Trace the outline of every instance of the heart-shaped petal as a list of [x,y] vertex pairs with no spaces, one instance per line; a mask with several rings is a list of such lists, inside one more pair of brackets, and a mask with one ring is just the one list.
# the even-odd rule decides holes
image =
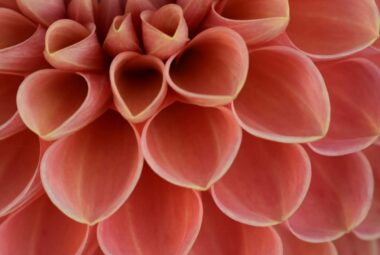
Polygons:
[[352,234],[348,234],[335,241],[334,243],[338,251],[338,255],[378,255],[379,247],[379,246],[376,240],[370,241],[361,240],[356,237]]
[[31,1],[27,0],[16,0],[18,7],[23,14],[35,22],[43,25],[48,26],[56,20],[64,18],[65,14],[65,5],[64,0],[35,0]]

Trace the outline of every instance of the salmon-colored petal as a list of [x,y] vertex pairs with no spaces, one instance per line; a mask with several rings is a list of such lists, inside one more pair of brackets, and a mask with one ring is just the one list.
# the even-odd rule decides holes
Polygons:
[[110,216],[125,202],[135,186],[140,175],[143,162],[138,143],[137,133],[132,126],[121,117],[117,112],[110,110],[88,126],[66,138],[59,140],[49,148],[42,159],[41,168],[41,176],[43,185],[47,193],[55,205],[69,217],[79,222],[92,225]]
[[366,241],[358,239],[355,235],[351,234],[348,234],[335,241],[334,243],[338,251],[338,255],[378,255],[380,251],[380,248],[376,241]]
[[3,7],[11,9],[18,11],[18,8],[16,0],[0,0],[0,7]]
[[67,7],[67,11],[68,17],[69,18],[78,22],[84,25],[86,25],[90,23],[95,23],[96,15],[98,7],[98,1],[96,0],[70,0],[70,2]]
[[329,100],[325,84],[320,73],[311,60],[295,50],[287,47],[279,46],[270,46],[255,50],[250,53],[250,68],[247,80],[241,92],[237,98],[233,103],[233,110],[241,126],[248,132],[259,137],[279,142],[294,143],[300,143],[317,140],[326,135],[330,120],[330,109]]
[[306,153],[300,145],[286,144],[276,143],[256,138],[244,132],[241,146],[238,154],[232,165],[225,176],[220,180],[214,184],[211,190],[213,198],[220,209],[233,219],[239,222],[255,226],[268,226],[276,224],[285,220],[293,214],[295,210],[299,207],[304,198],[309,187],[311,176],[310,162]]
[[154,114],[165,98],[167,89],[167,85],[163,75],[164,69],[164,65],[161,60],[153,56],[142,55],[132,52],[122,52],[112,62],[110,70],[110,77],[112,89],[114,97],[115,106],[126,119],[135,122],[140,122],[145,120]]
[[300,239],[310,242],[323,242],[335,240],[356,227],[364,220],[370,208],[374,189],[374,179],[372,173],[371,167],[366,157],[361,153],[350,154],[345,156],[329,157],[321,156],[309,150],[308,151],[313,170],[311,184],[305,199],[299,208],[292,217],[288,221],[290,230]]
[[81,255],[102,255],[104,254],[101,250],[97,240],[97,225],[95,226],[90,227],[90,230],[85,247]]
[[167,77],[168,83],[173,89],[191,103],[206,106],[211,106],[227,104],[236,98],[243,86],[247,76],[249,63],[248,55],[248,51],[242,38],[235,32],[227,28],[217,27],[203,31],[199,34],[188,44],[184,50],[173,56],[166,62],[165,72]]
[[108,77],[100,74],[90,74],[72,73],[64,71],[52,69],[46,69],[35,72],[27,77],[22,83],[18,91],[17,98],[17,104],[20,115],[24,122],[30,129],[41,137],[46,140],[53,140],[72,133],[86,125],[95,119],[105,111],[108,105],[109,99],[111,93],[109,87]]
[[318,153],[326,155],[341,155],[351,153],[362,150],[374,142],[379,137],[380,133],[380,69],[368,60],[359,58],[353,58],[328,65],[319,67],[325,80],[327,87],[331,103],[331,124],[326,136],[321,140],[310,144],[311,148]]
[[242,224],[232,220],[227,217],[216,207],[211,198],[207,193],[202,193],[202,199],[204,212],[201,230],[195,243],[189,255],[208,255],[212,254],[225,255],[282,255],[282,244],[278,235],[274,229],[269,227],[265,228],[258,228]]
[[181,6],[182,7],[184,16],[188,27],[190,31],[194,31],[197,29],[211,9],[212,0],[177,0],[177,4]]
[[147,122],[144,128],[142,136],[142,148],[145,158],[155,172],[168,181],[177,185],[195,189],[206,190],[226,173],[236,156],[241,142],[242,132],[240,128],[234,120],[232,115],[228,109],[224,108],[208,108],[185,104],[176,102],[163,109]]
[[268,41],[274,38],[283,32],[286,28],[289,21],[289,8],[287,0],[268,0],[264,1],[258,0],[222,0],[218,2],[214,1],[212,5],[212,9],[209,14],[204,24],[205,27],[218,26],[223,26],[231,28],[238,32],[245,40],[249,47],[250,46]]
[[32,0],[34,1],[26,0],[17,0],[18,7],[23,14],[35,22],[43,25],[48,26],[56,20],[64,18],[65,14],[65,5],[64,0]]
[[125,204],[113,215],[108,219],[100,223],[98,229],[98,238],[101,248],[106,254],[121,255],[127,254],[134,255],[144,254],[144,255],[167,254],[187,254],[200,230],[202,218],[202,204],[200,196],[197,192],[187,189],[174,186],[157,177],[148,167],[145,167],[140,181],[135,190]]
[[167,4],[174,3],[177,1],[173,0],[128,0],[126,4],[125,14],[126,13],[130,13],[133,15],[139,15],[142,11],[147,10],[155,10]]
[[125,5],[123,5],[122,0],[100,0],[99,2],[98,0],[98,5],[96,19],[97,32],[99,40],[103,41],[107,34],[113,21],[115,16],[122,15],[124,12]]
[[287,32],[290,38],[295,45],[315,58],[321,58],[328,59],[342,57],[353,53],[365,48],[373,43],[379,36],[380,25],[377,8],[374,0],[364,0],[360,1],[354,0],[289,0],[290,10],[291,8],[290,20]]
[[62,19],[51,24],[46,32],[44,56],[49,63],[56,68],[71,71],[85,71],[98,70],[105,67],[105,61],[103,53],[96,36],[95,31],[95,24],[89,24],[88,28],[72,20]]
[[4,223],[0,225],[0,254],[24,255],[27,254],[52,255],[81,254],[88,235],[88,226],[77,223],[69,219],[58,210],[49,200],[47,196],[43,195],[37,199],[30,205],[6,219]]

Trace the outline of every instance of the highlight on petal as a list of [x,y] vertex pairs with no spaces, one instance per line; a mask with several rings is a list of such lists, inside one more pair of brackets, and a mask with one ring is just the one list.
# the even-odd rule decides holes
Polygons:
[[19,88],[17,95],[17,106],[22,119],[28,128],[46,140],[53,140],[69,134],[78,130],[92,121],[102,114],[107,108],[111,92],[110,93],[108,77],[100,74],[90,74],[74,73],[52,69],[45,69],[33,73],[24,80]]
[[190,32],[196,30],[209,12],[210,8],[211,8],[212,0],[177,0],[177,4],[181,6],[183,10],[183,14]]
[[170,58],[166,63],[165,72],[168,83],[173,89],[191,103],[203,106],[213,106],[227,104],[236,98],[243,86],[247,76],[249,63],[248,55],[248,51],[242,38],[235,32],[227,28],[217,27],[205,30],[192,39],[185,49]]
[[32,0],[34,1],[26,0],[16,0],[18,7],[23,14],[35,22],[43,25],[48,26],[56,20],[64,18],[65,14],[65,5],[64,0]]
[[69,18],[78,22],[82,24],[82,25],[86,25],[89,23],[95,23],[96,15],[98,7],[98,1],[96,0],[70,0],[70,2],[67,7],[67,11],[68,17]]
[[87,239],[89,226],[77,223],[69,219],[58,210],[49,200],[46,195],[41,196],[32,203],[22,210],[12,215],[6,219],[4,223],[0,225],[0,254],[25,255],[25,250],[30,254],[50,255],[51,254],[63,255],[68,254],[81,254]]
[[330,107],[329,100],[325,84],[320,73],[310,59],[293,49],[282,46],[270,46],[255,50],[250,53],[250,62],[254,64],[250,66],[247,80],[241,92],[233,103],[233,110],[237,119],[243,128],[248,132],[256,136],[273,141],[289,143],[300,143],[317,140],[326,135],[330,120]]
[[379,255],[378,251],[380,251],[380,248],[376,241],[367,241],[358,239],[355,235],[351,234],[348,234],[335,241],[334,243],[338,251],[338,255],[359,255],[363,254],[368,255]]
[[359,151],[367,147],[379,138],[380,132],[380,69],[368,60],[361,58],[353,58],[319,67],[325,80],[331,103],[331,122],[330,127],[325,137],[320,140],[310,144],[310,147],[319,154],[328,155],[343,155]]
[[218,26],[225,26],[233,29],[241,35],[249,46],[266,42],[274,38],[283,32],[287,27],[289,20],[289,11],[288,0],[268,0],[264,1],[258,0],[223,0],[218,2],[214,1],[212,5],[212,8],[204,24],[205,27]]
[[49,63],[56,68],[71,71],[84,71],[99,70],[105,67],[105,61],[103,53],[96,36],[95,31],[95,24],[89,24],[88,28],[72,20],[66,19],[61,19],[50,25],[46,33],[45,42],[45,47],[44,56]]
[[242,224],[232,220],[227,217],[216,207],[208,193],[202,193],[202,199],[204,211],[201,230],[193,247],[189,254],[190,255],[208,255],[213,254],[224,255],[228,255],[232,254],[237,255],[282,255],[282,243],[280,238],[274,229],[269,227],[263,228],[258,228]]
[[300,145],[276,143],[256,138],[244,132],[241,146],[238,154],[232,165],[224,177],[222,178],[212,186],[211,193],[217,205],[226,215],[239,222],[254,226],[266,226],[275,225],[288,219],[300,205],[304,198],[309,187],[311,176],[311,169],[309,160],[307,154]]
[[288,221],[289,229],[300,239],[309,242],[323,242],[332,241],[340,237],[349,232],[359,225],[365,218],[370,208],[374,189],[374,179],[372,173],[371,167],[366,157],[361,153],[356,153],[343,156],[331,157],[322,156],[308,150],[308,152],[313,170],[311,184],[306,197],[299,208]]
[[156,57],[147,55],[142,55],[132,52],[122,52],[112,62],[110,70],[110,75],[111,85],[114,97],[114,102],[116,107],[123,116],[123,117],[132,122],[141,122],[152,116],[157,110],[165,98],[167,89],[167,85],[164,76],[164,65],[162,61]]
[[175,102],[162,110],[158,113],[145,124],[142,136],[142,150],[146,160],[155,172],[168,181],[177,185],[194,189],[205,190],[222,177],[230,167],[238,152],[242,137],[242,132],[240,128],[234,120],[232,115],[228,109],[222,107],[216,108],[209,108]]
[[98,229],[98,238],[101,248],[106,254],[121,255],[127,254],[134,255],[142,254],[146,255],[163,254],[187,254],[194,242],[200,230],[202,219],[202,202],[199,194],[195,191],[174,186],[166,182],[157,176],[146,166],[143,171],[142,177],[135,190],[125,204],[112,216],[99,224]]
[[93,225],[113,214],[126,200],[134,188],[140,176],[143,160],[139,147],[137,131],[115,111],[110,110],[95,121],[79,131],[54,143],[46,152],[41,163],[41,175],[42,183],[49,197],[56,206],[69,217],[79,222]]
[[354,0],[289,0],[291,12],[289,25],[287,29],[287,34],[294,44],[309,55],[316,58],[328,59],[337,58],[349,55],[359,51],[372,44],[379,36],[380,25],[377,8],[374,0],[364,0],[360,1]]

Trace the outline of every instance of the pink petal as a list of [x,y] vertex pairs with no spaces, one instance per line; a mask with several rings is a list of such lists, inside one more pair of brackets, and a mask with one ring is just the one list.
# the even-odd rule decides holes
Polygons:
[[7,218],[5,222],[0,225],[0,254],[24,255],[28,254],[49,255],[53,254],[57,255],[76,254],[81,254],[88,235],[88,226],[77,223],[69,219],[58,210],[49,200],[44,194],[27,207]]
[[379,137],[380,133],[380,69],[369,61],[361,58],[355,58],[333,63],[326,66],[321,66],[320,70],[325,79],[331,103],[331,124],[326,136],[322,140],[309,144],[314,151],[324,155],[342,155],[359,151],[365,148],[374,142]]
[[64,71],[52,69],[46,69],[35,72],[27,77],[20,86],[17,96],[17,104],[20,115],[24,122],[30,129],[41,137],[46,140],[53,140],[76,131],[91,122],[104,112],[108,105],[110,93],[108,78],[106,76],[98,74],[91,74],[71,73]]
[[348,234],[343,237],[335,241],[334,243],[338,251],[339,255],[375,255],[379,254],[380,248],[377,243],[376,241],[367,241],[361,240],[356,237],[352,234]]
[[170,105],[158,113],[146,123],[142,135],[142,150],[147,161],[155,172],[163,178],[172,183],[177,185],[194,189],[206,190],[226,173],[236,156],[240,145],[242,134],[241,129],[234,120],[232,115],[228,109],[222,107],[218,108],[206,108],[177,102]]
[[364,219],[370,208],[373,195],[374,184],[371,167],[365,156],[361,153],[350,154],[345,156],[329,157],[321,156],[308,150],[313,170],[310,188],[301,206],[289,220],[289,228],[297,237],[305,241],[312,242],[325,242],[334,240],[349,232],[360,224]]
[[119,255],[128,254],[187,254],[200,230],[202,218],[202,202],[199,194],[194,191],[174,186],[164,181],[158,177],[147,167],[144,168],[142,177],[136,189],[126,203],[113,215],[108,219],[100,223],[98,229],[98,240],[103,251],[107,254]]
[[69,217],[79,222],[92,225],[110,216],[125,202],[135,186],[140,175],[143,162],[138,143],[137,131],[117,113],[110,110],[95,121],[84,128],[68,137],[55,142],[46,152],[41,162],[41,176],[43,185],[48,195],[55,205]]
[[184,50],[173,56],[166,62],[165,72],[168,83],[173,89],[191,103],[206,106],[211,106],[227,104],[237,97],[245,82],[248,70],[248,52],[245,44],[241,37],[234,31],[226,28],[216,27],[204,31],[199,34],[188,44]]
[[125,12],[124,11],[125,6],[122,6],[122,1],[120,0],[100,0],[102,1],[98,1],[97,16],[96,24],[98,32],[99,40],[103,41],[107,34],[108,30],[109,30],[115,16],[121,15]]
[[98,1],[96,0],[70,0],[70,2],[67,7],[67,11],[68,17],[69,18],[78,22],[84,25],[86,25],[89,23],[95,23],[96,14],[98,7]]
[[88,236],[86,244],[84,249],[81,255],[103,255],[97,240],[97,226],[94,226],[90,228],[89,236]]
[[195,31],[201,23],[208,13],[211,8],[212,0],[177,0],[177,4],[181,6],[182,7],[184,16],[188,27],[190,31]]
[[226,215],[239,222],[254,226],[269,226],[284,221],[293,214],[295,210],[299,207],[304,198],[309,187],[311,176],[310,162],[306,153],[300,145],[286,144],[276,143],[256,138],[244,132],[242,143],[237,157],[225,176],[213,185],[212,189],[212,195],[217,205]]
[[233,110],[241,126],[248,132],[259,137],[279,142],[294,143],[300,143],[317,140],[324,136],[328,129],[330,118],[330,106],[326,88],[322,76],[311,60],[295,50],[287,47],[279,46],[272,46],[253,50],[250,54],[250,62],[254,64],[250,66],[247,80],[242,91],[233,103]]
[[3,7],[11,9],[18,11],[18,8],[16,0],[0,0],[0,7]]
[[56,20],[64,18],[65,14],[65,4],[63,0],[32,0],[34,1],[26,0],[17,0],[17,4],[22,13],[29,18],[35,22],[43,25],[48,26]]
[[125,118],[133,122],[141,122],[152,116],[157,110],[165,98],[167,88],[167,84],[163,76],[164,69],[164,65],[162,61],[154,56],[142,55],[132,52],[122,52],[112,62],[110,70],[110,76],[112,89],[114,96],[114,100],[116,107]]
[[173,3],[176,1],[174,0],[128,0],[126,4],[125,14],[126,13],[130,13],[133,15],[139,15],[142,11],[147,10],[155,10],[167,4]]

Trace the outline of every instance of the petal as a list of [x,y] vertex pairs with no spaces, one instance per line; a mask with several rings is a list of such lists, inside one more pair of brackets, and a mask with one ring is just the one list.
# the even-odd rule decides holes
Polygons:
[[368,60],[357,58],[351,59],[338,62],[325,66],[321,66],[320,70],[325,79],[331,103],[331,124],[326,136],[321,140],[310,144],[310,147],[319,154],[328,155],[342,155],[359,151],[365,148],[374,142],[380,136],[380,69]]
[[98,229],[98,240],[103,251],[107,254],[119,255],[126,254],[132,255],[137,254],[151,255],[156,254],[186,254],[194,242],[200,228],[202,219],[202,202],[199,194],[194,191],[174,186],[164,181],[158,177],[146,166],[143,171],[142,177],[136,189],[126,203],[113,215],[108,219],[100,223]]
[[17,96],[17,104],[20,115],[24,122],[30,129],[41,137],[46,140],[53,140],[76,131],[91,122],[104,112],[108,105],[110,93],[108,78],[106,76],[98,74],[90,74],[72,73],[64,71],[52,69],[46,69],[35,72],[27,77],[20,86]]
[[84,25],[86,25],[89,23],[95,23],[96,13],[98,6],[98,1],[96,0],[70,0],[70,2],[67,7],[67,11],[68,17],[69,18],[78,22]]
[[250,66],[248,77],[243,89],[233,104],[234,113],[242,127],[248,132],[254,135],[262,138],[279,142],[294,143],[300,143],[317,140],[324,136],[328,129],[330,118],[330,106],[327,91],[322,76],[311,60],[298,52],[290,48],[281,46],[271,46],[252,51],[250,54],[250,62],[254,64]]
[[359,254],[368,255],[377,255],[380,250],[376,241],[366,241],[358,239],[355,235],[351,234],[348,234],[343,237],[335,241],[334,243],[338,251],[339,255],[361,255]]
[[361,153],[350,154],[345,156],[329,157],[321,156],[308,150],[313,172],[310,188],[301,206],[289,220],[289,228],[297,237],[305,241],[312,242],[325,242],[334,240],[349,232],[362,222],[370,209],[371,201],[373,196],[374,184],[371,167],[365,156]]
[[17,12],[18,10],[18,8],[16,0],[0,0],[0,7],[3,7],[16,10]]
[[98,0],[98,5],[96,18],[96,25],[97,29],[98,37],[100,41],[103,41],[106,36],[115,16],[122,15],[124,12],[124,6],[122,6],[122,1],[120,0]]
[[307,154],[300,145],[286,144],[276,143],[256,138],[244,132],[242,143],[238,154],[231,167],[223,178],[214,184],[211,190],[214,200],[219,208],[227,215],[237,221],[254,226],[269,226],[284,221],[293,214],[295,210],[299,207],[305,196],[309,186],[311,177],[311,172],[310,163]]
[[88,126],[68,137],[58,141],[49,148],[42,159],[41,168],[41,176],[43,185],[48,195],[55,205],[69,217],[79,222],[92,225],[110,216],[125,202],[135,186],[140,175],[143,162],[138,143],[137,133],[130,124],[114,111],[110,110]]
[[159,175],[171,183],[181,186],[195,189],[206,190],[226,173],[236,156],[240,145],[242,134],[241,130],[233,118],[232,114],[225,108],[208,108],[180,103],[173,103],[164,109],[147,122],[144,128],[142,136],[142,150],[147,161],[154,171]]
[[230,102],[238,95],[244,84],[248,70],[248,52],[245,43],[239,35],[230,29],[218,27],[206,30],[197,35],[186,47],[184,50],[173,56],[166,62],[165,72],[168,83],[173,89],[191,103],[206,106],[224,105]]
[[97,240],[97,226],[94,226],[90,228],[90,231],[87,240],[86,245],[81,255],[103,255],[103,253],[102,253]]
[[181,6],[182,7],[184,16],[188,27],[190,31],[195,31],[202,22],[210,10],[211,8],[212,0],[177,0],[177,4]]
[[69,219],[58,210],[49,200],[44,194],[27,207],[7,218],[5,222],[0,225],[0,254],[6,254],[19,255],[32,254],[47,255],[54,254],[58,255],[73,254],[80,254],[84,247],[88,233],[88,226],[77,223]]
[[65,14],[65,4],[63,0],[32,0],[34,1],[26,0],[17,0],[17,4],[22,13],[29,18],[35,22],[43,25],[48,26],[56,20],[64,18]]
[[167,85],[163,75],[164,69],[164,65],[162,61],[154,56],[142,55],[132,52],[122,52],[112,62],[110,70],[110,77],[112,89],[114,96],[114,100],[116,107],[125,118],[133,122],[140,122],[145,120],[154,114],[165,98],[167,89]]
[[290,10],[291,8],[290,20],[287,32],[290,38],[295,45],[315,58],[323,58],[328,59],[342,57],[361,50],[372,44],[379,36],[380,25],[377,8],[374,0],[364,0],[360,1],[354,0],[289,0]]

